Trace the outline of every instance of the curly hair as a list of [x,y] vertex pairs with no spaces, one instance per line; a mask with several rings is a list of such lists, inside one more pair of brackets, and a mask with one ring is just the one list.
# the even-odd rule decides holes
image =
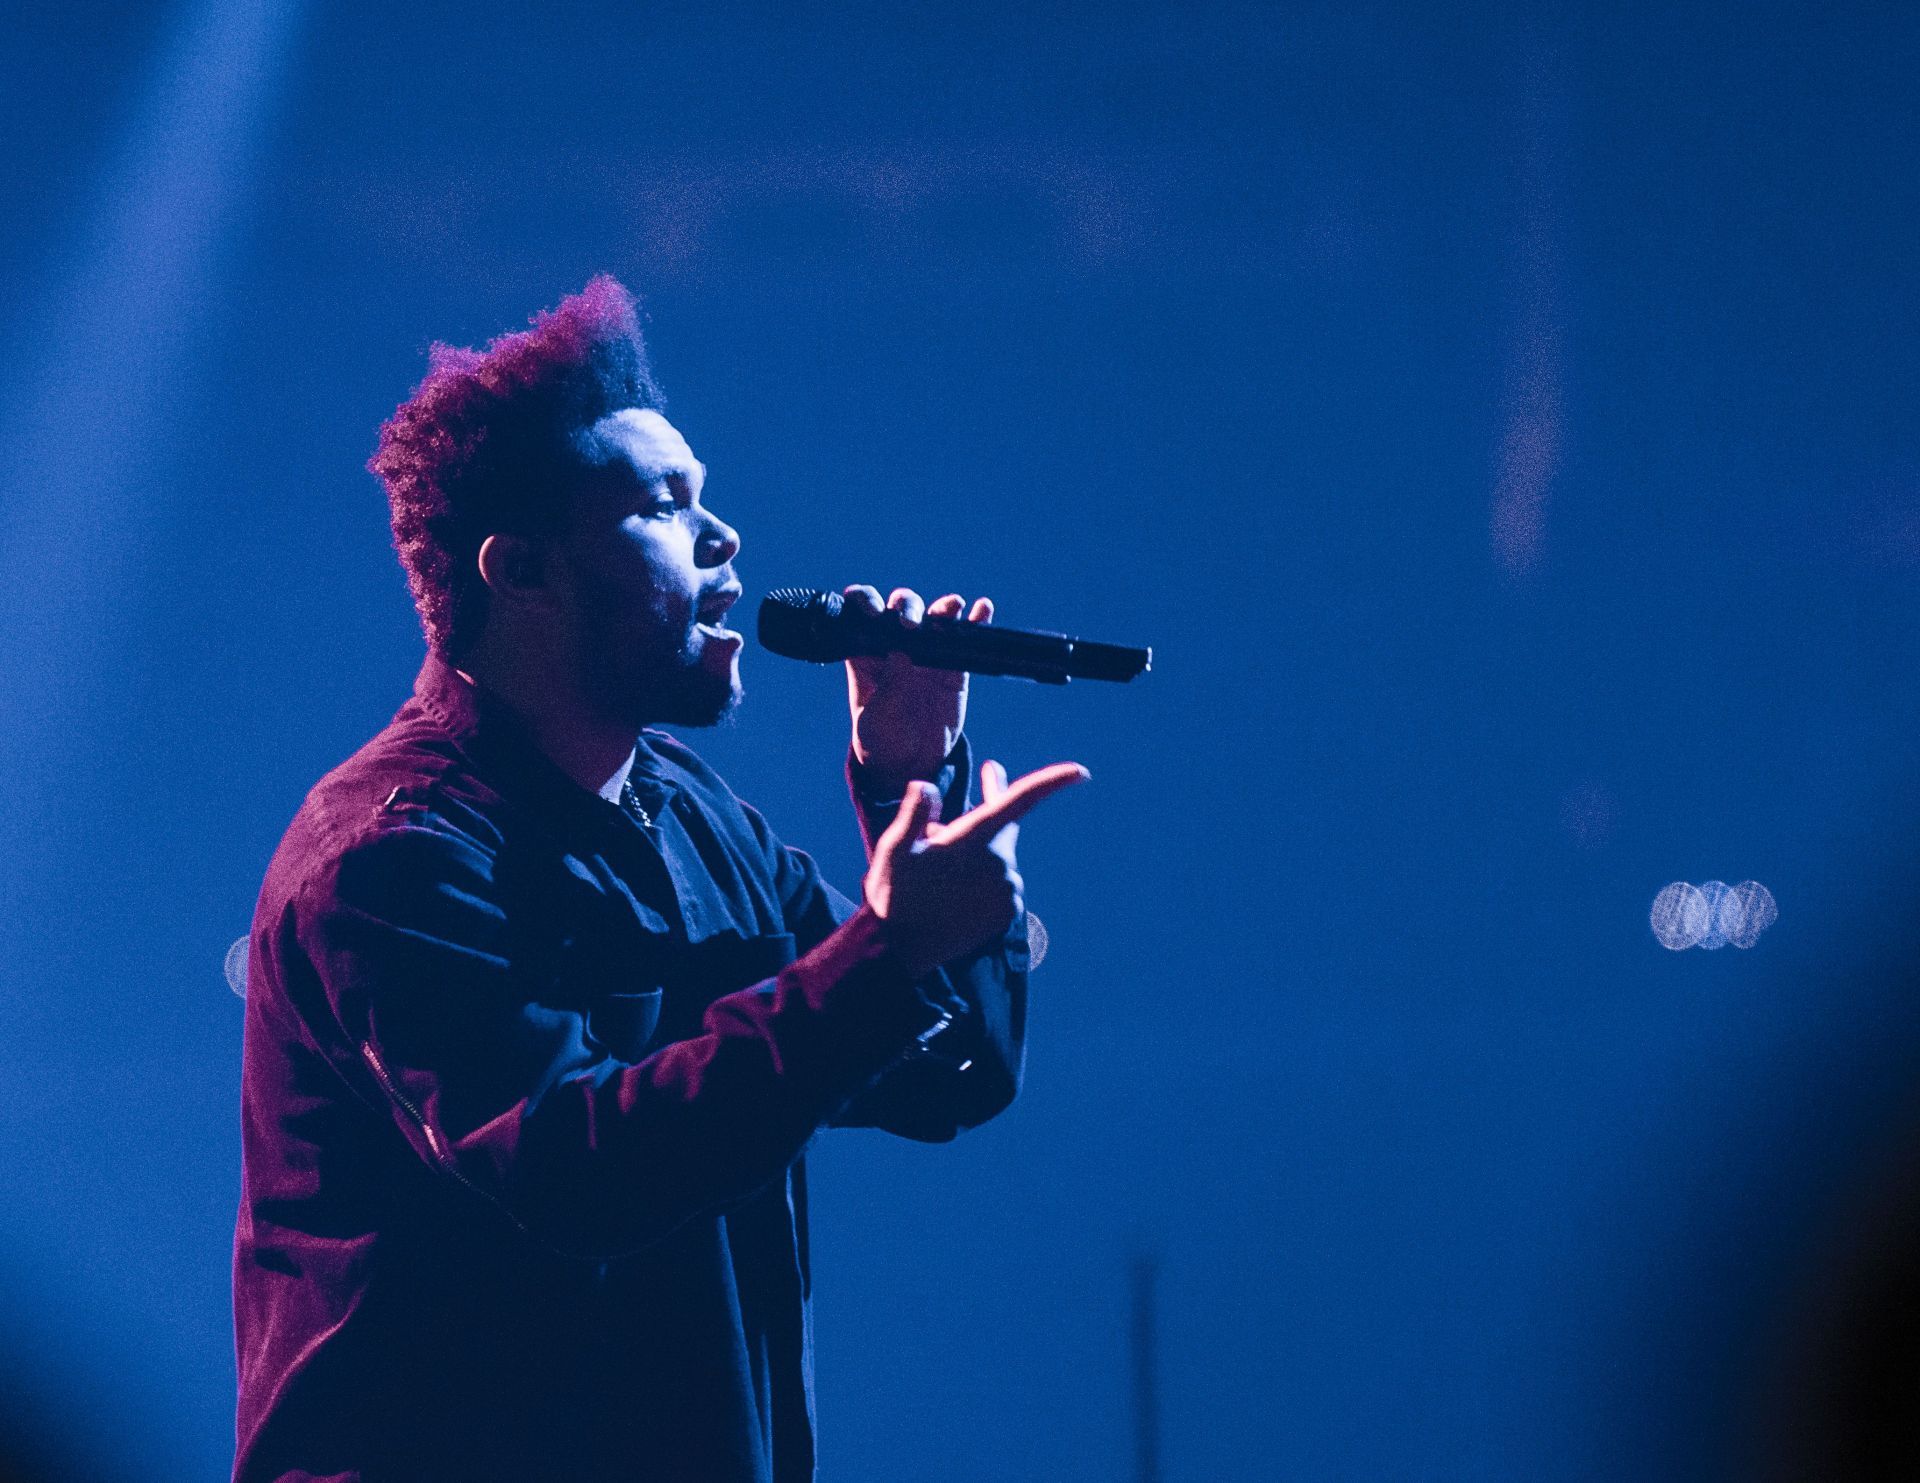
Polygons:
[[480,544],[493,532],[538,538],[558,532],[571,478],[597,461],[590,430],[603,417],[626,408],[662,408],[665,402],[652,376],[632,294],[604,273],[553,309],[536,315],[529,330],[501,335],[480,351],[434,343],[426,377],[381,428],[377,451],[367,466],[383,482],[389,501],[394,542],[429,644],[444,655],[459,656],[485,622],[487,593],[475,563]]

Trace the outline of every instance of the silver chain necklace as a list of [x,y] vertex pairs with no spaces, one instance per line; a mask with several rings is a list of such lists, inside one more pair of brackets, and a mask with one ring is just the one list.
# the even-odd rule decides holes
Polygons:
[[620,795],[620,806],[637,819],[643,828],[650,830],[654,827],[654,818],[640,802],[629,779],[623,780]]

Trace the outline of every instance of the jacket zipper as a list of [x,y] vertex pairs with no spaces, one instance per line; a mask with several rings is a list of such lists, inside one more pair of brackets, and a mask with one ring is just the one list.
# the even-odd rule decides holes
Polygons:
[[437,1131],[413,1103],[398,1089],[371,1042],[362,1042],[360,1048],[363,1059],[367,1062],[390,1101],[402,1110],[419,1130],[439,1168],[463,1187],[493,1205],[524,1235],[527,1230],[499,1198],[475,1183],[459,1170],[444,1146]]

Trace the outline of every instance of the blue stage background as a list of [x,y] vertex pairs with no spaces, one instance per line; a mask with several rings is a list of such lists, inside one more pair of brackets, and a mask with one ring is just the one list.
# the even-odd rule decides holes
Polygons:
[[[1025,829],[1021,862],[1053,949],[1036,976],[1028,1091],[1007,1116],[945,1149],[830,1134],[813,1155],[824,1480],[1128,1477],[1127,1261],[1160,1253],[1165,1477],[1689,1482],[1756,1477],[1802,1323],[1912,1115],[1920,1010],[1904,978],[1920,646],[1920,315],[1913,270],[1920,19],[1895,7],[1140,6],[302,5],[296,0],[79,3],[14,9],[0,63],[9,230],[0,235],[0,540],[7,608],[0,648],[0,1295],[14,1399],[99,1468],[170,1480],[222,1477],[231,1457],[230,1257],[241,1006],[221,977],[277,838],[311,782],[379,726],[407,693],[421,644],[365,458],[435,338],[477,343],[609,269],[642,294],[670,413],[711,468],[708,502],[742,531],[747,588],[860,581],[995,596],[1004,622],[1154,646],[1154,673],[1129,687],[977,684],[971,733],[1013,770],[1073,757],[1095,775]],[[839,774],[845,716],[839,675],[748,653],[738,724],[693,742],[845,886],[862,865]],[[1753,950],[1666,952],[1647,924],[1662,885],[1758,878],[1781,915]]]

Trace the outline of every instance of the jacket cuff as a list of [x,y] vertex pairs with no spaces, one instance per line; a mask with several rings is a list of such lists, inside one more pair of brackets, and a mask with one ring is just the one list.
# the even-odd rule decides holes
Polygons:
[[[877,839],[897,814],[903,799],[903,791],[894,785],[876,789],[869,769],[860,764],[849,746],[846,761],[846,777],[869,856]],[[966,812],[970,804],[971,763],[969,741],[962,731],[937,774],[931,779],[941,796],[940,820],[950,821]]]
[[860,1045],[876,1071],[940,1033],[952,1019],[950,1008],[931,998],[895,952],[884,921],[864,902],[853,915],[788,968],[783,976],[798,989],[812,1011],[823,1020],[841,1023],[846,1043]]

